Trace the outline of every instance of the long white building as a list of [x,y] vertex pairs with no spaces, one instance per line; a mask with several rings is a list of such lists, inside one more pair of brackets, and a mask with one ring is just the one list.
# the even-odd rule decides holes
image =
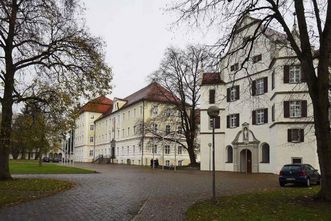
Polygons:
[[76,161],[90,162],[94,159],[106,158],[115,163],[138,165],[150,165],[152,159],[157,159],[160,165],[171,166],[180,166],[189,164],[189,157],[185,148],[178,143],[186,144],[184,136],[181,129],[179,116],[174,107],[174,102],[178,102],[170,92],[157,83],[154,82],[123,99],[117,98],[110,102],[108,107],[98,111],[95,110],[96,106],[93,106],[94,109],[88,108],[81,112],[76,124],[74,153]]
[[307,85],[301,70],[300,64],[294,53],[290,48],[285,35],[267,28],[255,41],[249,60],[241,70],[241,65],[246,57],[249,50],[247,48],[239,49],[251,37],[258,24],[258,20],[247,16],[238,25],[228,53],[221,61],[220,73],[205,73],[202,80],[201,125],[200,137],[201,141],[201,170],[211,170],[211,153],[210,148],[212,140],[210,121],[207,111],[208,107],[215,105],[220,108],[220,118],[216,120],[216,170],[261,173],[265,172],[278,173],[282,165],[290,163],[308,163],[319,169],[313,123],[313,113]]

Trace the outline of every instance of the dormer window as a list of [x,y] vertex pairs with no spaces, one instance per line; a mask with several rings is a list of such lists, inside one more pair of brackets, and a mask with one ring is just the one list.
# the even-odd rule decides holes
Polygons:
[[254,56],[252,60],[253,60],[253,63],[256,63],[262,60],[262,55],[260,54],[255,56]]
[[235,64],[230,66],[230,70],[231,72],[236,71],[240,70],[239,69],[239,63],[235,63]]

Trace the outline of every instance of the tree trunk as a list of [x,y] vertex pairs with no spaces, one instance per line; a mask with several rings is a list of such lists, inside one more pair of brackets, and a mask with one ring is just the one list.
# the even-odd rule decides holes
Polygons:
[[186,138],[187,140],[187,147],[189,148],[187,148],[190,159],[190,166],[197,166],[196,157],[194,151],[194,138],[193,140],[190,138]]
[[11,133],[12,113],[12,90],[8,89],[8,87],[6,83],[5,88],[4,97],[2,103],[2,118],[0,132],[0,180],[4,180],[11,179],[11,176],[9,170],[9,164],[10,142]]

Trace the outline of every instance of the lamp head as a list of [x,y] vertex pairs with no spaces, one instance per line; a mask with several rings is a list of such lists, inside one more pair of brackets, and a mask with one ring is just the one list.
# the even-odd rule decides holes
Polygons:
[[215,118],[219,116],[219,111],[220,111],[218,107],[216,106],[212,106],[208,108],[207,112],[210,118]]

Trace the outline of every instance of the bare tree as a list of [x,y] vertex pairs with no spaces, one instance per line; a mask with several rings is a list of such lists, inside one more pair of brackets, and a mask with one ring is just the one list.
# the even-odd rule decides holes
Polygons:
[[0,130],[0,180],[12,178],[8,168],[13,104],[34,100],[49,105],[49,110],[57,110],[53,112],[62,115],[72,111],[81,95],[104,94],[110,90],[111,70],[105,63],[102,50],[103,44],[98,38],[93,37],[86,31],[81,14],[82,10],[77,1],[67,0],[60,1],[54,0],[0,0],[0,63],[1,95],[0,100],[2,108],[2,118]]
[[[257,26],[253,35],[247,42],[245,46],[249,47],[253,46],[258,35],[268,32],[268,27],[273,27],[273,29],[282,29],[285,33],[285,40],[301,64],[303,73],[306,77],[310,98],[311,96],[314,115],[314,123],[317,145],[317,149],[322,177],[321,188],[319,195],[322,199],[331,200],[331,145],[330,124],[328,116],[329,104],[328,92],[329,88],[331,36],[331,1],[321,0],[304,1],[302,0],[289,1],[283,0],[255,0],[251,1],[221,0],[184,0],[175,5],[170,9],[180,11],[180,20],[193,19],[198,23],[202,22],[201,18],[209,24],[215,23],[222,24],[222,27],[227,34],[218,42],[221,52],[225,52],[228,48],[232,38],[236,32],[236,26],[246,15],[250,14],[254,17],[258,17]],[[291,32],[290,25],[295,19],[298,25],[299,33]],[[241,66],[249,59],[249,52],[244,61]],[[277,33],[268,33],[272,35],[277,35]],[[223,27],[231,27],[230,30]],[[313,60],[317,57],[317,61]]]
[[187,149],[190,159],[190,164],[193,166],[197,164],[195,155],[197,131],[198,130],[197,119],[200,95],[200,82],[204,64],[206,68],[212,59],[208,49],[202,46],[189,46],[184,50],[173,48],[168,48],[165,53],[164,58],[160,65],[160,67],[151,77],[167,89],[167,90],[172,92],[174,97],[180,101],[175,104],[180,114],[180,122],[187,145],[183,146]]

